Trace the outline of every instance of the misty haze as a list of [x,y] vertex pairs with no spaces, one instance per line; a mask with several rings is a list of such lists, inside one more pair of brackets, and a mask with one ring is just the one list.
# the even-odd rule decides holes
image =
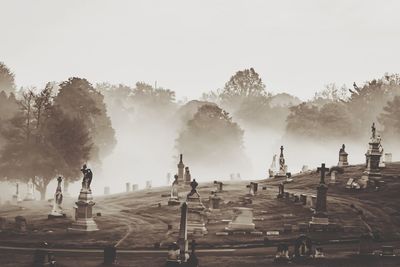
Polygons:
[[400,262],[400,197],[400,80],[399,67],[400,23],[398,2],[358,1],[205,1],[198,3],[183,1],[58,1],[21,2],[0,0],[0,21],[4,27],[0,39],[0,266],[268,266],[296,264],[302,266],[398,266]]

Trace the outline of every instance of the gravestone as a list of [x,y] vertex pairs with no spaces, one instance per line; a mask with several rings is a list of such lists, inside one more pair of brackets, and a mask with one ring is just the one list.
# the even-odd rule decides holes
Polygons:
[[168,205],[171,206],[180,205],[178,190],[178,177],[179,176],[175,175],[175,179],[173,183],[172,182],[172,186],[169,200],[168,201]]
[[329,221],[326,213],[327,211],[327,193],[328,187],[325,183],[325,172],[329,171],[329,169],[325,168],[325,164],[323,162],[321,165],[317,170],[321,175],[320,182],[317,188],[317,197],[315,211],[311,221],[310,222],[310,227],[313,227],[315,225],[328,225]]
[[345,145],[344,143],[339,151],[339,158],[338,165],[339,167],[348,166],[348,154],[345,150]]
[[103,263],[106,265],[113,265],[118,263],[117,260],[117,248],[114,246],[107,246],[104,248],[103,255]]
[[81,188],[77,203],[75,202],[76,206],[75,213],[75,221],[68,230],[72,232],[86,232],[95,231],[99,230],[96,223],[93,218],[92,210],[95,203],[93,200],[92,192],[90,187],[93,176],[93,174],[91,170],[87,168],[86,163],[81,170],[83,174],[82,188]]
[[289,254],[289,245],[287,244],[280,244],[277,246],[277,250],[274,261],[276,263],[285,263],[289,262],[290,259]]
[[223,183],[218,181],[214,181],[213,183],[215,186],[215,192],[219,193],[223,192]]
[[61,204],[62,206],[63,197],[62,190],[61,186],[62,178],[60,175],[57,179],[58,184],[56,190],[53,201],[53,204],[52,209],[49,215],[48,214],[48,219],[59,218],[65,218],[66,216],[65,212],[64,214]]
[[19,204],[22,200],[20,196],[19,189],[19,184],[17,181],[16,186],[16,192],[12,197],[12,201],[14,205],[15,205]]
[[379,168],[385,168],[386,166],[384,159],[384,150],[381,144],[380,149],[380,151],[381,155],[379,163]]
[[315,251],[314,258],[317,259],[325,258],[324,252],[322,247],[316,247]]
[[392,246],[382,246],[381,249],[382,251],[381,256],[388,257],[388,256],[391,257],[396,256],[394,252],[394,247]]
[[309,171],[309,169],[307,165],[303,165],[302,168],[301,173],[304,173]]
[[385,163],[391,163],[392,161],[392,153],[385,153],[385,160],[384,158]]
[[151,189],[152,187],[152,182],[153,181],[149,180],[147,181],[146,182],[146,189]]
[[54,267],[56,266],[56,261],[54,255],[51,251],[48,251],[48,244],[45,242],[43,242],[40,246],[40,248],[35,250],[34,252],[34,256],[33,267],[41,267],[45,266]]
[[335,184],[336,182],[336,177],[337,171],[332,171],[331,173],[330,182],[328,183],[332,184]]
[[168,246],[168,253],[167,260],[165,266],[166,267],[179,267],[181,266],[181,262],[179,258],[180,253],[180,249],[178,244],[175,242]]
[[16,216],[15,218],[15,222],[16,230],[21,233],[23,233],[27,231],[27,219],[26,221],[25,217],[21,216]]
[[269,178],[273,178],[276,172],[276,160],[277,156],[275,153],[273,156],[272,162],[268,171],[269,175]]
[[110,188],[111,187],[107,186],[105,187],[104,188],[104,195],[109,195],[110,193]]
[[132,184],[132,191],[137,191],[139,187],[138,188],[138,184]]
[[251,187],[252,185],[254,194],[257,194],[258,190],[258,183],[254,182],[251,182],[250,185]]
[[185,182],[186,184],[190,184],[191,180],[191,176],[190,171],[188,166],[186,167],[185,168],[185,172],[184,176],[185,178]]
[[284,197],[284,192],[285,194],[284,189],[284,183],[280,183],[278,187],[279,192],[278,193],[277,198],[280,199]]
[[128,181],[126,184],[126,191],[127,193],[131,191],[131,185]]
[[312,255],[312,243],[311,239],[306,236],[302,234],[295,240],[294,253],[294,258],[297,260],[305,259],[306,258],[310,258]]
[[24,201],[33,201],[35,200],[34,191],[34,185],[32,179],[33,178],[30,178],[27,184],[27,193],[24,199]]
[[185,166],[183,162],[183,156],[184,155],[180,154],[180,160],[178,164],[177,163],[178,171],[178,180],[179,184],[184,184],[185,180],[184,174],[184,170]]
[[307,195],[303,194],[300,194],[300,201],[302,205],[306,205],[307,203]]
[[280,151],[281,149],[279,160],[279,170],[277,174],[276,173],[275,178],[286,178],[287,169],[287,165],[285,165],[285,160],[283,152],[284,149],[282,145],[280,148]]
[[220,203],[222,198],[217,195],[215,191],[210,197],[210,205],[211,203],[210,208],[212,210],[219,210],[220,208]]
[[366,158],[366,168],[359,182],[360,186],[363,188],[367,187],[371,180],[373,182],[380,180],[382,176],[379,168],[379,164],[381,156],[380,148],[381,144],[381,139],[376,133],[375,123],[373,123],[371,128],[372,130],[372,135],[370,139],[368,152],[365,154]]
[[253,210],[252,208],[240,207],[237,207],[233,208],[234,215],[232,220],[225,229],[225,230],[230,231],[252,231],[255,229],[255,225],[253,222]]
[[184,202],[181,207],[181,212],[180,225],[178,241],[179,249],[179,258],[181,262],[186,262],[188,258],[188,230],[189,232],[188,225],[188,206],[186,202]]
[[359,245],[359,255],[363,255],[364,256],[368,255],[372,255],[374,250],[373,245],[373,239],[372,235],[368,233],[369,234],[364,234],[360,236]]
[[187,230],[190,235],[199,236],[203,236],[208,232],[205,226],[204,220],[205,214],[205,207],[201,201],[201,198],[196,188],[197,188],[198,184],[194,178],[190,184],[191,190],[187,195],[188,216],[187,225]]

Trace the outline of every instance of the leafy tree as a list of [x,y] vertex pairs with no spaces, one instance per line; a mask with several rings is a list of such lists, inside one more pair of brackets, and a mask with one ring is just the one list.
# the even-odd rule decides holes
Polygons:
[[392,101],[388,101],[386,106],[383,109],[383,111],[379,118],[379,122],[384,126],[384,136],[395,140],[399,138],[400,132],[400,96],[396,96]]
[[185,159],[189,162],[195,162],[206,165],[210,168],[225,164],[223,162],[227,164],[238,163],[243,163],[244,156],[243,149],[243,136],[244,132],[237,123],[233,122],[228,113],[216,105],[212,104],[205,104],[199,108],[197,112],[192,119],[188,121],[186,129],[181,132],[177,140],[177,150],[185,155]]
[[14,92],[16,87],[15,84],[14,75],[8,67],[2,62],[0,62],[0,92],[4,91],[5,93],[9,94]]
[[73,77],[61,83],[59,92],[54,100],[56,106],[65,114],[66,114],[72,118],[76,118],[83,121],[89,132],[94,145],[92,151],[91,159],[98,162],[112,151],[116,144],[115,132],[111,124],[111,120],[107,114],[107,109],[104,101],[104,97],[101,93],[94,89],[92,85],[85,79]]

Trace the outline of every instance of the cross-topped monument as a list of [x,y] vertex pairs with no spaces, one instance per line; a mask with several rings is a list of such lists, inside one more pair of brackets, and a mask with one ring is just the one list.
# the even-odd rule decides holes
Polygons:
[[325,184],[325,172],[329,172],[329,168],[327,168],[325,167],[325,163],[323,163],[320,165],[322,166],[317,168],[317,172],[321,174],[320,180],[320,184]]

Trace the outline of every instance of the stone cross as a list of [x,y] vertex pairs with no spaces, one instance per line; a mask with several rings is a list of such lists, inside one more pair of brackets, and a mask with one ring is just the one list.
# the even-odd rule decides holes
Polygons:
[[372,139],[375,139],[376,137],[376,131],[375,124],[374,121],[371,127],[372,133]]
[[181,207],[181,213],[180,224],[179,237],[178,242],[180,250],[180,257],[182,261],[185,261],[186,255],[188,251],[187,229],[187,217],[188,207],[186,203],[187,202],[184,202]]
[[319,173],[321,173],[320,183],[323,184],[325,184],[325,172],[328,172],[329,170],[330,169],[325,167],[325,163],[322,163],[320,168],[319,166],[317,169],[318,174]]

